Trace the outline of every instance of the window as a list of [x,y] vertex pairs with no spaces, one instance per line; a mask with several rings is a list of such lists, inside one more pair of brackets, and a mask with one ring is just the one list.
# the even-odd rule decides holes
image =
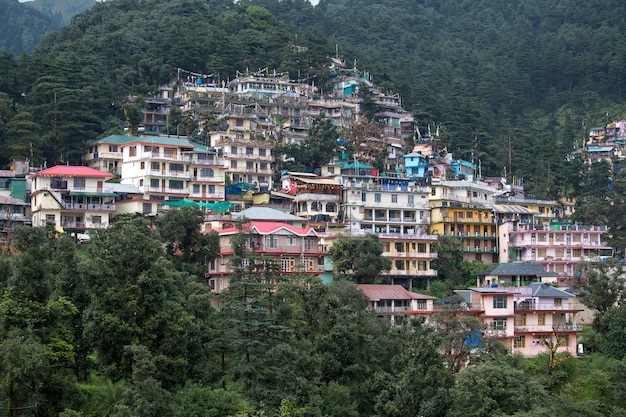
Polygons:
[[417,270],[421,271],[425,271],[429,268],[428,267],[427,261],[418,261],[417,266]]
[[272,248],[276,248],[277,246],[277,240],[276,236],[270,235],[271,236],[267,236],[267,247]]
[[230,152],[232,155],[236,155],[238,150],[237,147],[238,146],[231,146],[230,148]]
[[235,160],[231,160],[230,163],[230,168],[235,169],[237,168],[237,161]]
[[171,180],[170,179],[169,184],[170,189],[175,190],[182,190],[184,185],[183,181],[179,180]]
[[215,290],[215,279],[210,279],[209,282],[209,289],[211,290]]
[[398,195],[396,194],[392,194],[391,197],[391,202],[393,203],[397,203],[398,201]]
[[558,344],[561,346],[568,347],[569,345],[569,337],[566,335],[559,335],[558,338]]
[[497,317],[499,318],[494,318],[492,324],[492,329],[497,330],[506,330],[507,326],[507,318],[505,317]]
[[408,204],[414,204],[414,195],[408,195]]
[[290,246],[294,246],[296,245],[296,241],[295,236],[288,236],[287,239],[287,244]]
[[241,127],[244,125],[244,120],[239,118],[238,117],[235,121],[236,126]]
[[361,195],[361,200],[362,202],[366,202],[367,200],[367,194],[364,192],[362,192]]
[[502,309],[507,308],[507,297],[503,295],[497,295],[493,297],[493,308],[496,309]]
[[295,258],[291,257],[284,257],[282,258],[281,259],[281,271],[286,272],[290,272],[293,267],[295,264]]
[[200,191],[200,185],[196,184],[193,184],[193,192],[194,194],[198,194]]
[[99,225],[102,224],[102,216],[98,215],[93,215],[91,219],[93,224],[95,225]]
[[541,326],[545,326],[546,324],[546,313],[539,313],[538,316],[538,325]]
[[174,164],[170,164],[170,170],[173,172],[180,173],[184,172],[184,166],[183,164],[173,163]]
[[204,178],[210,178],[214,177],[214,173],[213,169],[209,168],[202,168],[200,172],[200,176]]
[[517,348],[525,348],[526,337],[523,335],[519,336],[517,336],[514,340],[514,347]]
[[562,307],[562,299],[560,298],[554,298],[554,306],[557,307]]
[[49,222],[55,222],[55,215],[53,214],[46,214],[46,221]]
[[266,155],[266,149],[262,148],[258,150],[259,156],[261,157],[265,157]]
[[515,316],[515,326],[526,326],[527,316],[526,314],[520,314]]
[[375,193],[375,199],[374,197],[375,202],[380,203],[381,201],[381,194],[379,193]]
[[140,164],[140,169],[143,170],[145,169],[145,161],[142,161]]
[[137,147],[135,146],[130,146],[129,149],[129,156],[133,157],[137,155]]
[[142,213],[144,214],[151,213],[152,211],[152,204],[150,203],[143,203],[142,206]]
[[246,168],[247,170],[251,170],[254,169],[254,163],[251,161],[247,161],[246,164]]
[[157,162],[151,162],[151,170],[154,171],[159,171],[159,163]]
[[251,147],[246,147],[246,156],[253,156],[253,148]]
[[150,179],[150,187],[153,188],[159,188],[159,180],[157,179]]
[[259,165],[260,170],[264,170],[263,171],[268,169],[267,167],[267,163],[265,162],[261,162]]
[[334,174],[335,172],[335,168],[333,167],[328,167],[328,173],[330,174]]
[[427,301],[425,300],[417,300],[417,309],[420,310],[426,310],[427,308]]
[[322,203],[316,201],[311,203],[311,211],[321,211],[322,209]]
[[426,243],[418,243],[417,246],[417,252],[422,253],[426,253]]
[[215,194],[215,185],[209,185],[208,190],[209,193],[211,194]]
[[85,189],[86,183],[86,178],[82,177],[75,177],[73,183],[74,181],[74,188],[77,189]]
[[333,213],[334,213],[337,211],[336,204],[334,203],[327,203],[326,206],[326,212]]
[[109,145],[109,152],[118,152],[118,145]]

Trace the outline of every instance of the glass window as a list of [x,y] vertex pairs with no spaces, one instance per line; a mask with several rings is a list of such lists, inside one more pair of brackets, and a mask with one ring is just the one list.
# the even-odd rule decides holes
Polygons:
[[74,188],[77,189],[85,189],[86,183],[86,178],[82,177],[75,177],[74,180]]
[[507,308],[507,297],[503,295],[497,295],[493,297],[493,308],[496,309],[500,309]]
[[150,179],[150,187],[153,188],[158,188],[159,186],[159,180],[157,179]]
[[194,184],[193,187],[193,193],[197,194],[198,193],[200,192],[200,185],[196,184]]
[[184,172],[184,166],[183,164],[173,163],[174,164],[170,164],[170,170],[173,172]]
[[408,203],[410,204],[414,204],[414,195],[408,195]]
[[545,326],[546,324],[546,314],[544,313],[539,313],[538,316],[538,325],[541,326]]
[[367,198],[367,194],[364,192],[362,192],[361,195],[361,200],[362,202],[366,202]]
[[209,168],[202,168],[200,172],[200,176],[206,178],[210,178],[214,177],[214,173],[213,169]]
[[525,348],[525,345],[526,337],[523,335],[519,336],[517,336],[514,341],[514,347],[517,348]]
[[381,201],[381,194],[379,193],[375,193],[375,202],[380,203]]
[[177,190],[182,190],[183,188],[183,181],[177,180],[171,180],[170,179],[169,184],[170,189]]
[[133,157],[137,155],[137,147],[135,146],[130,146],[129,149],[129,156]]
[[493,319],[492,325],[492,329],[497,330],[506,330],[507,326],[507,319],[504,317],[498,317]]
[[391,197],[391,202],[393,203],[397,203],[398,201],[398,195],[396,194],[392,194]]

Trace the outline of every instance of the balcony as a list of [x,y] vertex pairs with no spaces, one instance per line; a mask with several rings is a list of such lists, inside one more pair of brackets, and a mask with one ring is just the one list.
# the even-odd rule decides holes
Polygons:
[[168,170],[162,170],[158,169],[160,170],[150,170],[148,175],[152,177],[171,177],[185,179],[189,179],[191,176],[189,172],[188,171]]
[[540,332],[545,333],[552,333],[575,332],[579,332],[583,330],[583,327],[580,325],[566,325],[554,327],[545,325],[543,326],[515,326],[515,333],[523,333],[527,332],[532,333]]
[[438,259],[438,254],[434,252],[428,252],[406,251],[407,252],[401,251],[387,251],[382,253],[382,256],[392,258],[410,258],[433,259]]
[[574,308],[567,304],[558,306],[553,303],[534,303],[522,301],[516,301],[514,309],[516,311],[583,311],[580,309]]
[[417,277],[434,277],[438,275],[437,270],[430,269],[426,270],[405,270],[393,269],[389,271],[382,271],[380,275],[393,276]]
[[98,204],[76,203],[63,203],[63,210],[80,211],[101,211],[114,212],[116,209],[116,204]]
[[161,160],[176,161],[191,162],[191,156],[187,154],[173,153],[148,152],[143,152],[139,154],[129,157],[130,160],[154,160],[156,159]]
[[186,188],[177,188],[163,187],[159,187],[145,186],[144,188],[144,192],[147,193],[160,193],[169,194],[184,195],[188,195],[190,191]]
[[395,307],[389,306],[377,306],[373,308],[376,313],[401,313],[417,311],[423,311],[425,312],[433,310],[428,310],[426,306],[422,306],[422,309],[418,304],[417,308],[413,308],[410,306],[399,306]]

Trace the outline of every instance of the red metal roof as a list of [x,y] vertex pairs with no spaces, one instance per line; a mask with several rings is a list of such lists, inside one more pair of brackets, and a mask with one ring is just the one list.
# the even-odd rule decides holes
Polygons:
[[434,297],[409,291],[400,285],[367,284],[358,284],[357,288],[361,289],[371,301],[388,300],[426,299],[436,299]]
[[78,166],[56,165],[33,174],[29,177],[43,176],[41,177],[85,177],[108,178],[113,178],[115,175],[84,166]]
[[[324,235],[317,232],[311,227],[304,228],[281,222],[257,222],[256,221],[245,224],[245,232],[253,231],[262,235],[269,235],[281,229],[285,229],[299,236],[315,236],[320,237]],[[224,235],[235,234],[239,232],[239,228],[233,227],[218,231],[220,235]]]

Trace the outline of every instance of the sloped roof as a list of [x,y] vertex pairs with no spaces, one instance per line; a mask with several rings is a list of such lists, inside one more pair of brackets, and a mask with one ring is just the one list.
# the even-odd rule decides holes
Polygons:
[[29,204],[22,200],[10,197],[2,196],[0,196],[0,205],[5,205],[24,206],[29,205]]
[[90,143],[90,145],[93,145],[102,143],[106,143],[121,144],[126,143],[134,139],[135,139],[135,137],[122,135],[111,135],[106,137],[102,138]]
[[47,177],[82,177],[105,178],[112,178],[115,176],[109,173],[97,170],[89,167],[83,166],[56,165],[56,166],[51,167],[30,175],[29,178],[33,178],[38,176]]
[[497,213],[509,213],[530,214],[534,214],[533,211],[523,206],[519,205],[496,204],[492,206],[493,210]]
[[389,300],[426,299],[436,299],[434,297],[409,291],[400,285],[369,284],[360,284],[356,287],[363,291],[370,301]]
[[283,222],[288,221],[299,221],[304,222],[308,220],[282,211],[267,207],[251,207],[246,209],[241,212],[232,214],[234,218],[245,217],[251,220],[258,220]]
[[541,264],[528,262],[514,262],[512,263],[502,263],[491,267],[478,273],[477,275],[515,276],[526,276],[547,277],[558,276],[557,273],[547,271]]
[[532,294],[534,297],[557,298],[572,298],[576,296],[568,292],[551,286],[544,283],[531,283],[528,287],[532,289]]
[[123,145],[139,144],[138,143],[153,145],[169,145],[178,147],[183,148],[188,148],[192,149],[198,146],[203,146],[192,142],[187,139],[178,138],[174,137],[154,136],[145,136],[143,137],[129,137],[130,140]]
[[[282,229],[290,232],[298,236],[323,236],[310,227],[304,228],[281,222],[274,222],[252,221],[245,226],[248,233],[255,233],[263,235],[269,235]],[[238,233],[239,229],[235,227],[224,229],[219,231],[219,235],[232,235]]]

